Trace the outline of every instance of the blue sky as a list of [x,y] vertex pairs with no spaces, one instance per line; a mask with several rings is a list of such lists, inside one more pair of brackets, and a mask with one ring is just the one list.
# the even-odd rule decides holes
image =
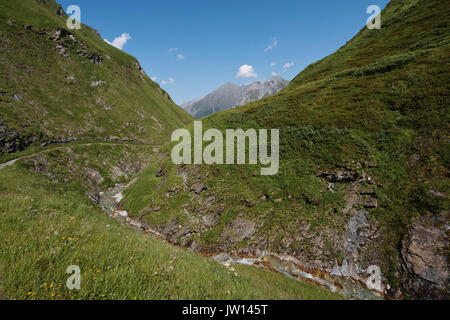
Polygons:
[[[267,80],[275,73],[289,81],[310,64],[334,52],[348,41],[364,26],[369,15],[366,11],[369,5],[378,5],[382,10],[389,0],[314,0],[239,0],[190,0],[130,0],[126,1],[86,0],[59,0],[65,10],[70,5],[78,5],[81,9],[81,21],[100,31],[102,37],[111,42],[125,33],[131,36],[122,49],[137,58],[148,75],[156,80],[167,91],[178,104],[207,94],[226,82],[233,82],[240,85],[259,80]],[[241,77],[236,78],[241,66]]]

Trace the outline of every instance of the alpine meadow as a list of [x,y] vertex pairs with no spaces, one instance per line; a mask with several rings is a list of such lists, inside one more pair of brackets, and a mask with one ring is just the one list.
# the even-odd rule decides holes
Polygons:
[[[192,73],[189,64],[198,63],[192,51],[170,48],[163,59],[174,59],[172,64],[157,60],[157,54],[143,54],[136,36],[125,37],[122,44],[107,41],[83,20],[105,23],[81,3],[81,28],[70,28],[71,12],[54,0],[0,0],[0,300],[432,300],[449,300],[450,216],[450,2],[438,0],[391,0],[380,13],[380,28],[360,23],[361,29],[336,51],[302,69],[289,62],[276,69],[276,50],[281,50],[283,37],[273,38],[271,45],[260,50],[271,64],[267,72],[257,63],[242,65],[231,84],[225,75],[207,78],[202,98],[192,100],[196,92],[185,96],[187,103],[177,103],[183,76],[157,83],[157,78],[147,75],[147,65],[154,63],[156,68]],[[247,61],[253,42],[244,40],[241,51],[230,47],[229,59],[240,53]],[[133,40],[138,59],[125,52],[124,44]],[[219,43],[211,42],[211,59],[218,58]],[[219,70],[197,67],[199,73],[219,75]],[[292,60],[304,54],[289,47]],[[330,27],[328,37],[342,31]],[[298,74],[284,81],[292,69]],[[147,34],[162,32],[147,27]],[[191,304],[182,305],[194,315]],[[179,34],[195,29],[188,25]],[[272,73],[268,81],[261,72]],[[133,6],[145,5],[137,0]]]

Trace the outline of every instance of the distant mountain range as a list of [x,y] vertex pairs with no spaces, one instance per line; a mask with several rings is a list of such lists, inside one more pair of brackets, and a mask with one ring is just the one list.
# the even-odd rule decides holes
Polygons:
[[289,84],[289,81],[276,76],[265,82],[258,81],[249,85],[239,86],[232,83],[226,83],[211,93],[202,98],[196,99],[182,104],[181,107],[196,118],[198,119],[216,112],[225,110],[249,103],[250,102],[274,95]]

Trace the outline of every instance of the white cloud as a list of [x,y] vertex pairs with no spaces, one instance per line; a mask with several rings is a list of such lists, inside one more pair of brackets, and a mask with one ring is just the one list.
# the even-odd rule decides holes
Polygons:
[[266,52],[271,50],[278,46],[278,41],[276,37],[274,37],[272,41],[272,44],[265,48],[264,51]]
[[[168,51],[169,54],[175,53],[180,51],[180,49],[178,48],[170,48]],[[183,54],[179,53],[175,55],[178,60],[184,60],[185,58],[185,56]]]
[[117,37],[111,42],[110,42],[106,39],[104,39],[107,43],[121,50],[122,50],[125,45],[131,38],[130,34],[126,33],[122,33],[122,35],[118,37]]
[[292,62],[284,64],[283,69],[282,73],[283,72],[284,73],[290,68],[294,66],[294,64],[295,63]]
[[151,80],[155,82],[157,81],[158,77],[154,76],[155,77],[151,77]]
[[273,67],[277,65],[277,63],[275,62],[271,62],[270,65],[270,67]]
[[245,64],[240,67],[238,72],[236,75],[236,79],[241,78],[254,78],[258,77],[253,67],[253,66]]
[[170,78],[166,81],[167,80],[162,80],[161,82],[161,86],[162,85],[166,86],[165,85],[173,84],[175,83],[175,79],[171,78]]
[[270,73],[273,75],[271,76],[277,76],[279,75],[275,72]]

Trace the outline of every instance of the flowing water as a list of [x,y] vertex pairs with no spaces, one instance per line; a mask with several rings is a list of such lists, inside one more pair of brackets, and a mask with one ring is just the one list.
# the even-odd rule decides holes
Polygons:
[[[244,256],[226,252],[217,252],[213,255],[200,253],[213,260],[230,268],[232,264],[240,264],[270,270],[300,281],[304,281],[327,288],[333,292],[337,292],[345,297],[350,299],[371,300],[378,300],[383,299],[382,294],[368,289],[362,282],[353,280],[347,277],[331,275],[321,270],[307,270],[301,267],[300,263],[293,257],[280,255],[268,252],[258,257],[254,257]],[[120,184],[100,194],[100,204],[103,210],[110,216],[122,223],[138,231],[153,235],[162,240],[165,240],[164,236],[147,225],[136,219],[129,217],[128,212],[118,209],[118,204],[123,197],[123,191],[135,181],[132,181],[128,184]]]

